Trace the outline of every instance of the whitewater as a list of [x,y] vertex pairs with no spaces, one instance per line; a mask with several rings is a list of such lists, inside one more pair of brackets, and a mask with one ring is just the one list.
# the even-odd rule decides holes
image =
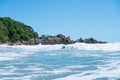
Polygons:
[[74,44],[70,44],[66,45],[62,44],[52,45],[40,45],[42,44],[36,45],[15,45],[11,46],[6,44],[2,45],[0,45],[0,80],[120,80],[120,43],[116,43],[96,44],[90,44],[80,43],[76,43]]

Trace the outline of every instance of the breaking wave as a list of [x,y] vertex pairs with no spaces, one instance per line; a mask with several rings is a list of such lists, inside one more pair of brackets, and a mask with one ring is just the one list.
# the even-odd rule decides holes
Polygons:
[[20,45],[12,46],[4,45],[0,45],[0,48],[5,48],[3,47],[8,48],[18,48],[19,50],[19,48],[23,50],[32,51],[38,51],[36,50],[42,51],[57,50],[68,49],[72,49],[85,50],[89,50],[104,51],[120,51],[120,43],[113,43],[99,44],[92,44],[80,43],[76,43],[74,44],[70,44],[66,45],[62,44],[52,45],[40,45],[42,44],[30,46],[31,45]]
[[0,45],[0,79],[3,80],[82,80],[119,80],[120,78],[120,43],[116,43],[98,44],[90,44],[80,43],[76,43],[74,44],[70,44],[66,45],[62,44],[54,45],[40,45],[42,44],[36,45],[32,45],[34,46],[28,45],[16,45],[12,46],[6,45]]

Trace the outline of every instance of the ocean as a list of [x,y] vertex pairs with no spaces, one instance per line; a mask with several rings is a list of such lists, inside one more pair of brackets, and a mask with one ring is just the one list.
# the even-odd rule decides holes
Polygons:
[[4,45],[0,45],[0,80],[120,80],[120,43],[116,43],[98,44],[92,44],[78,43],[74,43],[76,44],[63,45],[65,44],[57,45],[40,45],[42,44],[32,46],[28,45],[16,45],[12,46]]

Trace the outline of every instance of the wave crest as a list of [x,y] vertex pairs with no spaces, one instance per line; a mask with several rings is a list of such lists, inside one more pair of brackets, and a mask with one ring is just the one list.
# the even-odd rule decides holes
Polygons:
[[20,45],[12,46],[4,45],[0,45],[0,48],[5,48],[3,47],[8,48],[18,48],[19,50],[19,48],[24,50],[33,51],[39,50],[40,51],[44,51],[55,50],[70,49],[86,50],[91,50],[106,51],[120,51],[120,43],[113,43],[99,44],[92,44],[80,43],[76,43],[74,44],[70,44],[66,45],[62,44],[52,45],[40,45],[42,44],[30,46],[31,45]]

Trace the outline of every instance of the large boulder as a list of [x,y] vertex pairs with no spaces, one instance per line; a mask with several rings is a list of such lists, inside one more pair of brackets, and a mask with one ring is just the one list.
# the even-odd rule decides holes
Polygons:
[[75,41],[77,42],[83,42],[85,41],[81,38],[77,40]]
[[41,41],[41,40],[37,38],[36,39],[32,39],[28,41],[22,41],[22,44],[27,45],[36,45],[42,42]]
[[40,39],[40,43],[43,44],[71,44],[75,42],[69,38],[71,37],[67,36],[69,37],[67,37],[61,34],[59,34],[55,36],[46,36],[44,35],[39,38]]
[[66,37],[66,36],[62,34],[58,34],[56,37],[63,39],[67,38]]
[[65,44],[66,42],[66,36],[62,34],[57,34],[59,35],[55,36],[61,39],[60,43],[61,41],[61,44]]
[[79,38],[81,39],[76,40],[76,42],[85,43],[106,43],[108,42],[101,41],[97,41],[97,40],[93,38],[89,38],[85,39]]
[[97,39],[91,38],[87,38],[89,39],[85,39],[84,42],[87,43],[106,43],[108,42],[100,41],[95,40]]
[[61,39],[55,36],[47,36],[43,38],[40,38],[41,42],[39,43],[44,44],[60,44],[61,43]]
[[84,42],[87,43],[98,43],[98,41],[93,38],[87,38],[89,39],[85,39]]

